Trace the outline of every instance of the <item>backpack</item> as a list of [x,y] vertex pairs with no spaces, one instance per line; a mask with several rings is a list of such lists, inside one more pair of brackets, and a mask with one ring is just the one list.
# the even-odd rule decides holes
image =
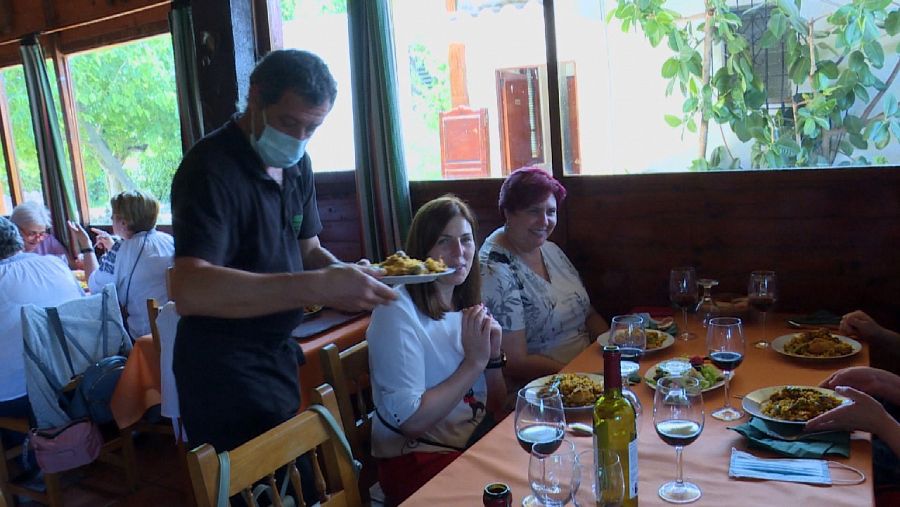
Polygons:
[[[103,424],[113,421],[113,416],[110,409],[110,402],[116,386],[125,366],[126,357],[119,355],[113,355],[102,359],[88,367],[81,375],[81,379],[76,388],[70,392],[62,391],[58,393],[59,405],[72,419],[88,418],[98,424]],[[56,308],[46,308],[51,329],[60,343],[65,356],[74,377],[74,369],[70,355],[68,343]]]

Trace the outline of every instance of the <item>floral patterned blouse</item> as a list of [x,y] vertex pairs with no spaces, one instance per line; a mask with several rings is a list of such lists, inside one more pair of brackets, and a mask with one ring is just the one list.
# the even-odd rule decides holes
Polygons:
[[590,308],[589,297],[574,266],[558,246],[548,241],[541,246],[543,261],[550,278],[549,282],[534,272],[518,256],[499,244],[498,240],[505,228],[501,227],[493,232],[485,241],[479,252],[483,300],[504,331],[525,331],[528,354],[542,354],[565,364],[590,344],[586,321]]

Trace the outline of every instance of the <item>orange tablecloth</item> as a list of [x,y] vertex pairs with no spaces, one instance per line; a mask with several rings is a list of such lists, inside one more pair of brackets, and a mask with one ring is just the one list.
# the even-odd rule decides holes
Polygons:
[[[727,472],[732,447],[747,451],[745,438],[726,428],[746,422],[746,418],[728,424],[707,415],[725,402],[722,388],[703,394],[707,416],[703,432],[696,442],[684,448],[684,478],[699,485],[704,495],[694,505],[741,506],[789,505],[856,506],[874,504],[869,434],[854,432],[850,459],[830,458],[852,465],[866,474],[867,480],[862,485],[824,487],[773,481],[741,481],[728,478]],[[408,499],[404,505],[437,507],[442,506],[479,505],[484,484],[497,481],[509,484],[513,493],[513,505],[518,505],[530,491],[527,482],[528,455],[516,443],[513,427],[514,417],[510,415],[480,441]],[[785,384],[816,385],[832,371],[847,366],[869,364],[869,348],[866,344],[860,353],[850,359],[830,361],[792,360],[773,351],[756,349],[749,344],[761,337],[762,328],[751,324],[746,330],[748,346],[745,362],[737,369],[730,388],[730,394],[745,394],[761,387]],[[675,479],[674,448],[663,443],[655,433],[652,421],[652,391],[644,382],[632,388],[641,399],[643,410],[638,429],[639,455],[639,497],[641,506],[668,505],[657,496],[660,484]],[[689,342],[678,342],[669,349],[645,356],[640,368],[641,374],[659,361],[679,355],[706,355],[705,339],[701,337]],[[573,372],[598,372],[603,369],[599,346],[595,343],[572,361],[564,370]],[[790,332],[781,318],[770,318],[768,335],[772,337]],[[591,438],[569,436],[580,448],[589,449],[592,444]],[[696,321],[690,324],[691,330],[705,331]],[[755,455],[767,455],[760,451],[752,450]],[[740,400],[732,398],[739,406]]]
[[[151,336],[147,335],[137,339],[111,400],[111,411],[119,427],[124,428],[137,423],[148,409],[161,403],[160,356],[153,345]],[[365,339],[365,334],[369,321],[369,316],[362,316],[328,331],[299,342],[306,358],[306,364],[299,368],[299,375],[302,404],[301,409],[305,408],[309,403],[313,390],[324,381],[319,352],[327,344],[334,343],[342,350]]]

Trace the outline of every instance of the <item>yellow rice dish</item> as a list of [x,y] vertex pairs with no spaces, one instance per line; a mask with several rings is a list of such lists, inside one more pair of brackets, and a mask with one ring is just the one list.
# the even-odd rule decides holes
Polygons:
[[802,422],[807,421],[819,415],[840,405],[841,401],[833,396],[814,389],[794,387],[788,387],[776,392],[761,404],[760,408],[763,414],[777,419]]
[[847,355],[852,353],[853,349],[851,345],[842,341],[831,334],[828,330],[823,328],[817,330],[799,333],[796,333],[793,338],[785,344],[784,349],[786,353],[803,356],[814,357],[834,357]]
[[435,273],[441,273],[447,270],[447,267],[442,260],[435,260],[429,257],[424,261],[411,258],[403,251],[397,251],[382,262],[375,265],[385,270],[387,276],[410,275],[417,275]]
[[555,375],[547,382],[546,386],[551,386],[555,384],[560,392],[565,407],[581,407],[594,404],[599,396],[603,393],[603,386],[586,375],[575,373],[564,373]]

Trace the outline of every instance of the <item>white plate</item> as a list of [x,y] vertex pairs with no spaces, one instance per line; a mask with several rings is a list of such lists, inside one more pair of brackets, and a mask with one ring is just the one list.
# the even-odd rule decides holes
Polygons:
[[[647,336],[653,333],[664,336],[663,342],[659,347],[645,350],[645,354],[652,353],[665,349],[671,346],[675,343],[675,339],[672,335],[658,330],[648,329],[644,331]],[[598,336],[597,340],[601,346],[601,347],[609,344],[609,331],[606,331]]]
[[833,390],[825,388],[810,386],[775,386],[758,389],[744,396],[742,403],[742,408],[747,412],[754,416],[770,421],[788,424],[796,424],[803,425],[807,421],[792,421],[775,418],[764,414],[761,409],[761,404],[766,401],[776,392],[786,387],[793,387],[813,389],[822,393],[830,395],[841,400],[843,404],[851,403],[849,399],[837,394]]
[[[548,375],[535,379],[528,383],[525,387],[537,387],[549,385],[551,378],[558,374],[551,374],[553,375]],[[594,407],[594,403],[585,405],[572,407],[564,407],[566,412],[573,411],[573,412],[592,411]],[[567,373],[575,373],[586,376],[590,378],[601,386],[603,386],[603,376],[599,374],[580,372],[564,372]]]
[[[644,379],[646,383],[650,388],[655,390],[656,383],[653,379],[656,373],[657,369],[662,362],[660,362],[651,367],[646,371],[644,375]],[[710,391],[718,388],[724,385],[725,381],[723,377],[723,379],[702,390],[702,392]]]
[[848,354],[837,356],[819,356],[803,355],[787,352],[784,348],[790,340],[803,333],[794,333],[780,336],[774,339],[771,344],[773,350],[787,356],[806,359],[819,360],[825,360],[840,359],[852,356],[860,352],[862,348],[861,343],[849,337],[832,333],[832,335],[841,341],[848,344],[852,347],[852,351]]
[[390,285],[411,284],[418,284],[431,282],[441,277],[451,274],[455,272],[455,268],[449,268],[441,273],[433,273],[413,275],[403,275],[385,276],[379,279],[383,283]]

